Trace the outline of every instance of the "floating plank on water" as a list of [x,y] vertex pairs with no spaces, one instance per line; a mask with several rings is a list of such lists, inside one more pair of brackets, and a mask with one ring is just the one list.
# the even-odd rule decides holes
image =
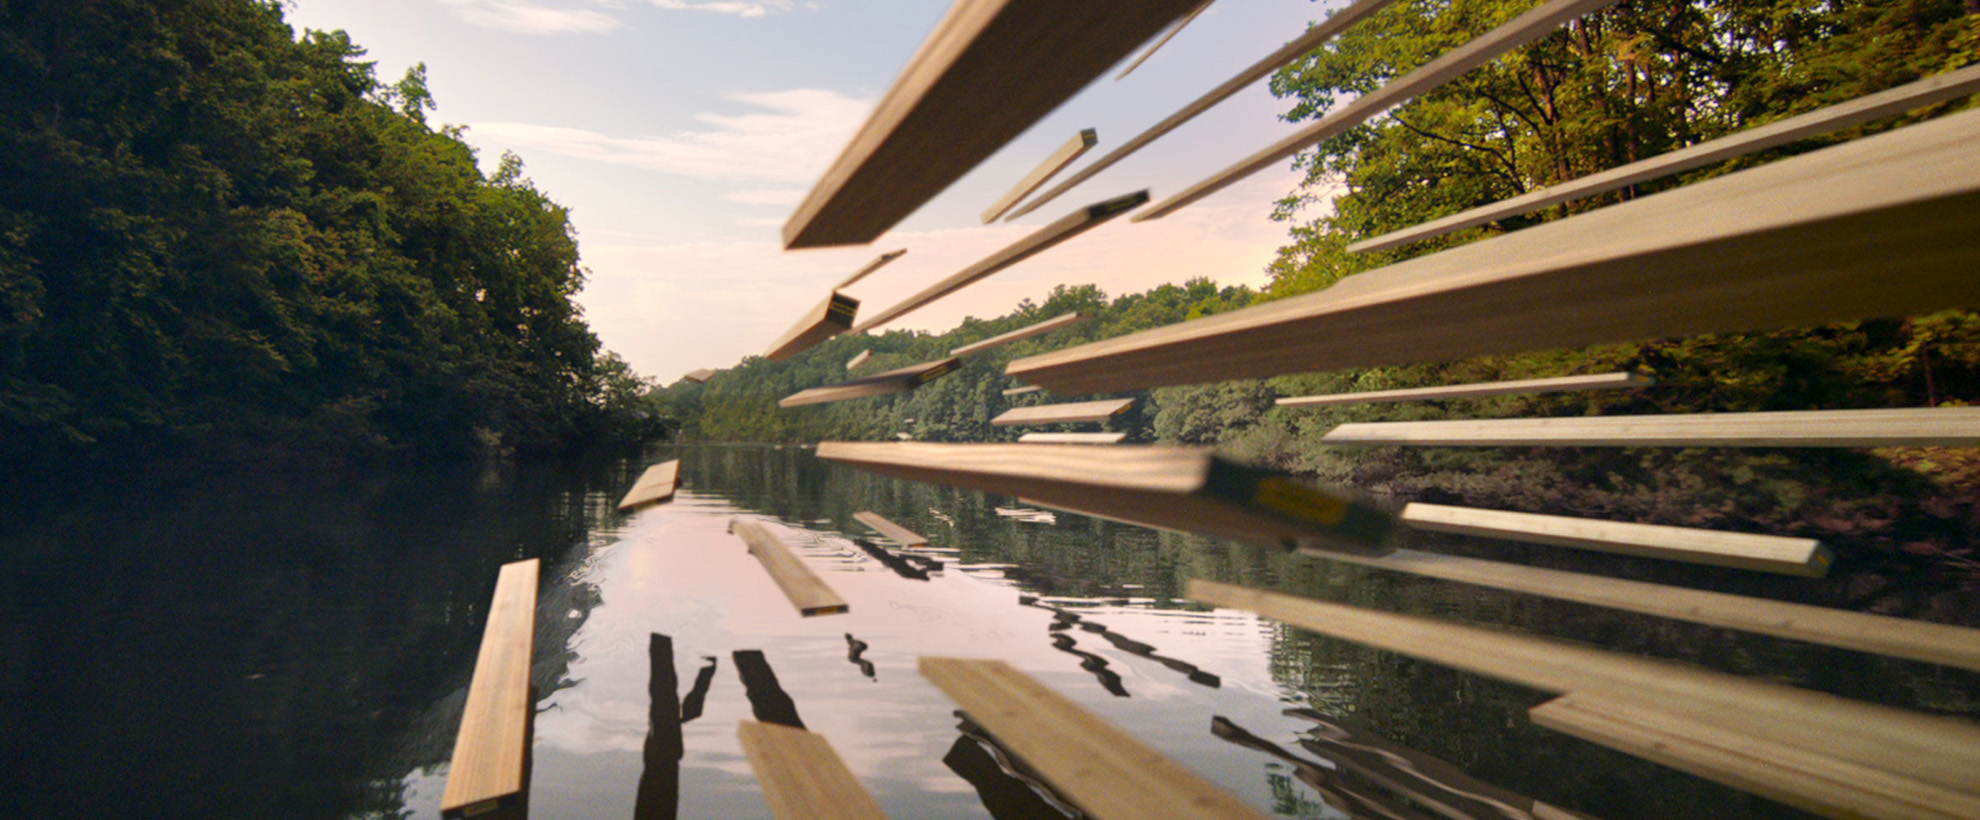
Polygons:
[[[1015,330],[956,348],[951,351],[951,355],[960,356],[993,348],[1040,335],[1091,319],[1090,315],[1076,312],[1061,315]],[[1012,391],[1005,391],[1005,395],[1010,395]]]
[[1668,560],[1811,577],[1824,577],[1834,561],[1833,553],[1816,540],[1525,513],[1410,502],[1398,517],[1406,525],[1415,529],[1544,544]]
[[1177,22],[1171,25],[1165,33],[1151,45],[1146,48],[1125,68],[1115,78],[1116,82],[1123,79],[1135,70],[1207,9],[1213,0],[1203,0],[1198,6]]
[[1372,14],[1390,4],[1394,0],[1360,0],[1354,4],[1335,12],[1325,20],[1314,24],[1299,36],[1143,132],[1130,139],[1012,212],[1008,219],[1016,219],[1050,202],[1111,166],[1292,61],[1306,54]]
[[1031,234],[867,319],[852,328],[856,332],[864,332],[894,320],[1100,225],[1146,202],[1149,197],[1146,190],[1096,203],[1040,228]]
[[872,511],[863,511],[853,514],[856,520],[892,541],[905,547],[926,546],[928,542],[926,538]]
[[1058,0],[963,0],[952,5],[848,144],[783,227],[786,249],[868,243],[888,230],[1192,8],[1202,0],[1150,0],[1134,3],[1065,3]]
[[1615,653],[1555,639],[1495,631],[1427,617],[1392,613],[1201,580],[1190,581],[1187,597],[1202,603],[1244,609],[1318,633],[1551,693],[1601,696],[1629,700],[1652,700],[1671,714],[1720,725],[1728,731],[1832,757],[1971,795],[1980,792],[1980,725],[1717,672],[1665,660]]
[[921,674],[957,702],[966,714],[1057,791],[1096,820],[1201,820],[1208,818],[1263,820],[1261,815],[1225,791],[1001,661],[924,657],[918,661]]
[[810,348],[827,339],[845,332],[852,327],[860,302],[835,290],[827,298],[805,314],[797,323],[774,342],[763,356],[770,361],[781,361]]
[[1009,210],[1022,198],[1038,188],[1054,175],[1093,147],[1097,142],[1097,132],[1091,128],[1083,129],[1067,142],[1056,149],[1008,191],[992,203],[981,215],[982,224],[989,224]]
[[952,372],[959,360],[955,356],[941,360],[918,364],[835,385],[808,389],[779,400],[779,406],[784,408],[905,392]]
[[1980,65],[1928,77],[1908,84],[1680,149],[1675,151],[1348,245],[1349,253],[1361,253],[1398,247],[1688,170],[1964,96],[1980,92]]
[[1288,476],[1227,461],[1202,448],[1137,446],[1079,448],[1045,444],[974,444],[822,442],[816,456],[885,475],[1023,497],[1031,501],[1176,530],[1269,545],[1307,545],[1319,548],[1378,554],[1392,549],[1386,539],[1395,521],[1388,512],[1336,492],[1320,490]]
[[618,504],[618,511],[629,511],[670,500],[679,485],[679,459],[656,463],[648,468]]
[[1039,391],[1044,388],[1036,385],[1027,385],[1014,388],[1006,389],[1002,391],[1002,395],[1007,397],[1026,394]]
[[1021,435],[1018,440],[1021,443],[1083,444],[1116,444],[1124,440],[1127,434],[1123,432],[1032,432]]
[[855,369],[869,360],[872,356],[872,350],[868,349],[862,351],[846,363],[846,369],[850,371]]
[[742,719],[738,733],[744,751],[758,779],[773,817],[779,820],[885,820],[886,815],[823,736],[803,729]]
[[1968,446],[1980,444],[1980,406],[1857,410],[1679,414],[1666,415],[1364,423],[1339,425],[1320,439],[1328,444],[1459,446],[1876,447],[1909,446]]
[[1603,374],[1376,391],[1280,398],[1276,400],[1276,405],[1297,407],[1486,397],[1502,395],[1631,388],[1655,384],[1654,379],[1627,372],[1616,372]]
[[453,752],[441,804],[442,816],[450,819],[465,817],[519,818],[526,815],[531,709],[530,678],[540,562],[537,558],[503,565],[499,572]]
[[907,253],[907,249],[900,249],[884,253],[855,272],[836,286],[835,290],[843,289],[848,287]]
[[1300,372],[1461,358],[1603,342],[1797,326],[1877,316],[1904,316],[1980,304],[1980,237],[1969,216],[1980,209],[1980,110],[1955,114],[1345,278],[1325,290],[1014,361],[1006,372],[1061,394],[1081,395]]
[[1135,403],[1133,398],[1124,398],[1085,402],[1030,406],[1013,408],[992,419],[991,424],[1005,426],[1106,421],[1128,410]]
[[757,557],[767,572],[803,617],[844,613],[849,611],[848,603],[812,571],[783,541],[761,524],[747,521],[734,521],[732,530],[745,541],[751,553]]
[[714,376],[718,371],[714,369],[702,368],[690,372],[681,377],[682,379],[688,381],[696,383],[704,383]]

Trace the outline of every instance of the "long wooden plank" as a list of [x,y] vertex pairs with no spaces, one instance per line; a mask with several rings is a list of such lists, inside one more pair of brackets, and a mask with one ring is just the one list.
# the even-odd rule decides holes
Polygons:
[[[1302,747],[1352,773],[1399,794],[1408,795],[1413,803],[1431,808],[1444,817],[1549,820],[1585,820],[1589,818],[1475,778],[1459,766],[1344,721],[1336,720],[1308,707],[1283,710],[1283,714],[1314,722],[1315,728],[1298,742]],[[1219,729],[1213,719],[1213,734]]]
[[835,290],[777,339],[763,355],[769,361],[781,361],[851,329],[860,301]]
[[704,368],[695,370],[683,375],[681,379],[696,383],[704,383],[714,376],[718,371],[714,369]]
[[1041,163],[1022,178],[1009,190],[992,202],[981,214],[981,223],[989,224],[1008,211],[1021,199],[1036,189],[1097,144],[1097,130],[1090,128],[1080,130],[1075,136],[1048,155]]
[[1021,435],[1018,440],[1021,443],[1082,444],[1095,444],[1099,445],[1116,444],[1124,440],[1127,434],[1123,432],[1032,432]]
[[992,419],[991,424],[1002,426],[1093,422],[1106,421],[1130,409],[1134,403],[1134,399],[1126,398],[1084,402],[1029,406],[1013,408]]
[[960,0],[951,7],[856,134],[783,227],[786,249],[868,243],[899,222],[1202,0],[1149,0],[1133,3],[1065,3],[1058,0]]
[[862,351],[851,359],[846,362],[846,369],[849,371],[856,369],[861,365],[868,361],[872,356],[872,350],[868,349]]
[[1395,0],[1359,0],[1350,6],[1336,11],[1326,19],[1180,109],[1013,211],[1006,220],[1019,218],[1054,200],[1101,172],[1294,60],[1304,55],[1390,4]]
[[1219,459],[1206,448],[1135,446],[1077,448],[1045,444],[974,444],[820,442],[816,457],[845,463],[880,474],[1004,494],[1177,530],[1276,546],[1295,544],[1378,555],[1392,549],[1387,540],[1394,518],[1378,507],[1308,485],[1292,477]]
[[1326,444],[1448,446],[1873,447],[1906,446],[1971,446],[1980,443],[1980,407],[1682,414],[1663,415],[1361,423],[1339,425],[1320,439]]
[[1630,699],[1653,699],[1672,714],[1718,723],[1732,731],[1916,779],[1968,794],[1980,793],[1980,725],[1701,669],[1665,660],[1619,654],[1554,639],[1494,631],[1426,617],[1385,612],[1201,580],[1191,580],[1187,597],[1203,603],[1244,609],[1315,632],[1547,692],[1584,694]]
[[651,465],[622,499],[617,508],[622,513],[671,500],[679,484],[679,459],[674,459]]
[[1903,316],[1980,303],[1980,233],[1971,229],[1980,207],[1980,110],[1956,114],[1346,278],[1326,290],[1014,361],[1006,372],[1059,393],[1079,395],[1340,368],[1432,361],[1602,342],[1794,326],[1878,316]]
[[835,385],[807,389],[781,399],[778,406],[785,408],[905,392],[953,372],[959,361],[955,356],[940,360],[918,364]]
[[1816,539],[1773,536],[1441,505],[1416,502],[1406,505],[1398,519],[1413,529],[1545,544],[1658,559],[1769,572],[1806,577],[1824,577],[1834,562],[1833,553]]
[[863,332],[885,324],[1096,227],[1146,202],[1150,196],[1145,190],[1093,204],[1047,225],[976,263],[883,310],[853,328],[854,332]]
[[823,736],[803,729],[742,719],[738,732],[743,749],[758,779],[773,817],[779,820],[885,820],[886,815]]
[[1625,389],[1651,385],[1656,381],[1652,378],[1627,372],[1615,372],[1602,374],[1389,390],[1278,398],[1275,405],[1299,407],[1487,397],[1491,396],[1610,389]]
[[814,572],[779,538],[757,522],[737,521],[732,524],[733,531],[745,541],[751,553],[757,557],[769,575],[803,617],[846,613],[850,605]]
[[861,511],[854,514],[855,519],[890,540],[904,547],[915,547],[926,546],[928,542],[925,537],[872,511]]
[[1026,385],[1001,391],[1002,395],[1007,397],[1037,392],[1044,388],[1036,385]]
[[1938,75],[1654,157],[1348,245],[1350,254],[1394,248],[1681,172],[1980,92],[1980,65]]
[[[954,356],[962,356],[1005,345],[1047,333],[1092,319],[1092,315],[1075,312],[1053,317],[1034,324],[955,348],[950,353]],[[1008,396],[1011,391],[1004,391]]]
[[1162,35],[1146,48],[1128,65],[1114,77],[1117,82],[1128,76],[1144,63],[1199,16],[1208,9],[1213,0],[1201,0],[1199,5],[1178,21],[1172,24]]
[[849,276],[835,287],[834,290],[841,290],[850,286],[907,253],[907,249],[899,249],[883,253],[867,264]]
[[530,679],[540,563],[537,558],[503,565],[499,572],[452,756],[441,804],[442,817],[521,817],[526,814],[528,749],[531,717]]
[[1604,696],[1570,694],[1531,708],[1528,716],[1537,725],[1560,731],[1592,742],[1838,820],[1968,820],[1980,816],[1980,797],[1793,746],[1728,730],[1715,721],[1667,713],[1651,704]]
[[1057,791],[1096,820],[1262,820],[1264,816],[1204,778],[1001,661],[922,657],[917,665],[922,675],[956,702],[965,713]]
[[1724,628],[1980,672],[1980,630],[1914,620],[1679,587],[1414,550],[1399,550],[1378,559],[1314,552],[1314,556],[1391,571]]

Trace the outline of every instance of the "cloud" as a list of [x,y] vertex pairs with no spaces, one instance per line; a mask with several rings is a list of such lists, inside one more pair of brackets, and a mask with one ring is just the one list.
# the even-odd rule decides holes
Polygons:
[[690,10],[737,15],[742,18],[759,18],[771,14],[786,12],[793,9],[794,3],[788,0],[676,0],[648,0],[652,5],[668,10]]
[[521,34],[542,35],[577,33],[605,33],[621,26],[616,19],[600,11],[586,9],[546,7],[522,0],[438,0],[457,17],[473,25]]
[[732,192],[721,195],[723,199],[744,204],[780,206],[794,206],[800,203],[808,192],[803,189],[753,189]]

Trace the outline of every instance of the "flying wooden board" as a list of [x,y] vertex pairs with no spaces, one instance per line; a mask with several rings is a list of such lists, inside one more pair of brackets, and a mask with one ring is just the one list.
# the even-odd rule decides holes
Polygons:
[[679,484],[679,460],[675,459],[651,465],[622,499],[617,509],[623,513],[666,501],[672,498]]
[[1202,0],[1149,0],[1133,3],[1067,3],[1056,0],[959,0],[949,9],[856,134],[783,227],[786,249],[870,243],[1191,9]]
[[1416,502],[1406,505],[1399,518],[1406,525],[1414,529],[1536,543],[1669,560],[1810,577],[1823,577],[1833,564],[1833,553],[1815,539],[1773,536],[1429,504]]
[[1047,225],[965,269],[882,311],[852,328],[856,332],[864,332],[892,321],[1100,225],[1146,202],[1150,196],[1145,190],[1091,205]]
[[1797,326],[1877,316],[1906,316],[1980,303],[1980,234],[1969,217],[1980,209],[1980,112],[1970,110],[1345,278],[1325,290],[1014,361],[1006,372],[1061,394],[1080,395],[1332,369],[1454,359],[1603,342]]
[[1908,446],[1969,446],[1980,444],[1980,407],[1688,414],[1341,424],[1320,439],[1326,444],[1453,446],[1873,447]]
[[886,815],[823,736],[803,729],[743,719],[737,731],[745,754],[762,787],[763,795],[775,820],[886,820]]
[[1056,149],[1008,191],[993,202],[981,215],[982,224],[989,224],[1009,210],[1021,199],[1042,185],[1054,175],[1088,151],[1098,142],[1096,129],[1087,128],[1082,130],[1066,143]]
[[906,249],[900,249],[884,253],[855,272],[836,286],[833,290],[841,290],[848,287],[907,253]]
[[682,376],[682,379],[688,381],[696,383],[704,383],[714,376],[718,371],[714,369],[703,368],[692,371]]
[[1151,45],[1144,49],[1134,60],[1115,76],[1115,81],[1120,81],[1131,74],[1206,10],[1213,0],[1202,0],[1198,6],[1168,28],[1166,32]]
[[1108,420],[1130,409],[1134,403],[1134,398],[1124,398],[1085,402],[1030,406],[1013,408],[992,419],[991,424],[1003,426],[1095,422]]
[[441,803],[442,816],[449,819],[469,817],[520,818],[527,814],[528,751],[531,716],[530,679],[540,563],[536,558],[501,566],[471,681]]
[[822,442],[817,447],[817,457],[900,478],[959,486],[1178,530],[1267,545],[1298,545],[1368,554],[1386,553],[1394,516],[1372,505],[1313,487],[1287,476],[1217,458],[1206,448],[1136,446],[1078,447],[1044,444],[978,444]]
[[848,603],[818,576],[779,538],[760,523],[746,521],[734,521],[731,528],[747,545],[750,552],[756,556],[773,581],[784,593],[802,617],[845,613],[849,611]]
[[778,404],[784,408],[905,392],[952,372],[959,361],[956,357],[918,364],[835,385],[808,389],[783,398]]
[[[1047,333],[1088,320],[1093,317],[1087,314],[1075,312],[1061,315],[1024,327],[953,349],[950,355],[961,356],[1005,345]],[[1005,395],[1011,395],[1010,391],[1005,391]]]
[[888,539],[904,547],[915,547],[926,546],[928,542],[926,538],[876,513],[869,511],[861,511],[854,514],[856,520],[879,533]]
[[1018,440],[1021,443],[1082,444],[1116,444],[1124,440],[1127,434],[1123,432],[1034,432],[1021,435]]
[[774,342],[763,356],[770,361],[781,361],[851,329],[860,301],[835,290],[823,301],[804,315],[797,323]]
[[1299,407],[1487,397],[1491,396],[1591,390],[1635,388],[1655,384],[1654,379],[1626,372],[1604,374],[1389,390],[1279,398],[1275,405]]
[[1044,388],[1034,385],[1026,385],[1001,391],[1002,395],[1007,397],[1026,394],[1042,390]]
[[958,704],[965,713],[1061,795],[1097,820],[1263,820],[1263,816],[1219,787],[1001,661],[926,657],[919,658],[919,672]]
[[869,360],[872,355],[871,349],[862,351],[851,359],[846,362],[846,369],[850,371],[855,369]]

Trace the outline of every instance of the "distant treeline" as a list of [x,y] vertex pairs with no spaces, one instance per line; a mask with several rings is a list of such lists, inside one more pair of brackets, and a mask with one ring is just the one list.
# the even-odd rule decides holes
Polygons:
[[0,455],[12,463],[99,454],[149,453],[233,457],[278,453],[408,449],[441,452],[547,446],[642,432],[640,384],[623,362],[603,353],[571,300],[584,278],[566,211],[531,184],[512,155],[485,177],[457,128],[431,126],[424,65],[383,84],[344,32],[292,32],[278,3],[258,0],[25,0],[0,4]]

